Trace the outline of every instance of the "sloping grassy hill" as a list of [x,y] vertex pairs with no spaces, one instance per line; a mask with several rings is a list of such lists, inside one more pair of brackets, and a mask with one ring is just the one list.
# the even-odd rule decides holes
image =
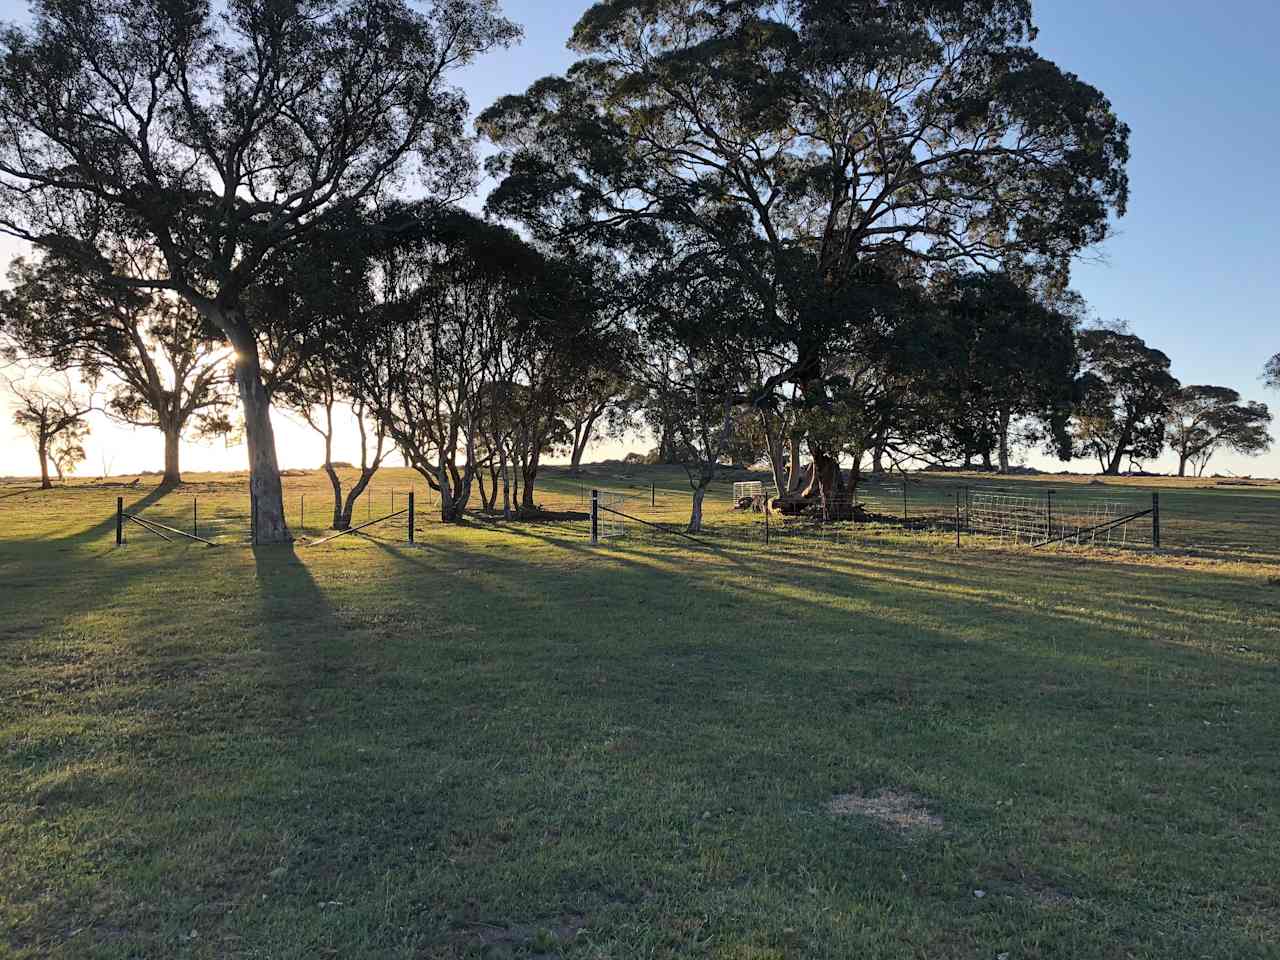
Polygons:
[[[1170,552],[1027,550],[880,528],[762,541],[719,491],[707,550],[651,531],[593,549],[583,524],[477,523],[447,528],[424,517],[412,548],[394,524],[316,548],[233,546],[244,486],[238,478],[203,477],[175,491],[78,485],[43,493],[18,482],[0,490],[0,952],[17,957],[459,957],[964,958],[1275,957],[1280,950],[1280,751],[1280,492],[1166,485],[1166,543],[1197,548]],[[135,528],[125,549],[114,547],[115,495],[159,518],[187,522],[191,507],[232,518],[225,547],[167,545]],[[653,500],[646,517],[676,523],[688,504],[678,471],[597,466],[584,482]],[[306,494],[310,536],[319,536],[326,480],[316,475],[287,478],[290,501]],[[582,496],[578,480],[554,471],[544,499],[567,506]],[[375,506],[409,490],[410,475],[390,470],[374,484]],[[926,479],[943,504],[963,477]]]

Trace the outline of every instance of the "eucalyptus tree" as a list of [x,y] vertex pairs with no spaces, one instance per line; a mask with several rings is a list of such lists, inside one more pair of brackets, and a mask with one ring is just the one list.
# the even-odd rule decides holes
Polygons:
[[638,296],[635,311],[638,339],[644,346],[635,357],[633,375],[644,389],[649,420],[666,426],[669,456],[686,470],[692,494],[688,532],[701,530],[704,498],[710,485],[718,476],[725,460],[733,456],[735,414],[744,403],[749,370],[743,349],[744,309],[750,303],[733,277],[694,233],[672,231],[668,238],[671,248],[645,271],[645,283],[635,289]]
[[587,367],[565,397],[564,416],[569,432],[566,445],[570,456],[570,470],[577,473],[580,469],[582,460],[589,445],[607,438],[620,439],[636,426],[636,414],[640,396],[626,369],[624,358],[616,340],[606,346],[598,360]]
[[458,210],[424,210],[420,207],[404,211],[383,228],[386,242],[373,256],[371,305],[327,331],[332,351],[339,358],[344,389],[372,415],[440,499],[442,521],[459,521],[467,510],[492,424],[493,403],[504,393],[496,388],[515,365],[503,357],[531,310],[530,293],[546,269],[545,259],[512,232]]
[[[288,541],[274,440],[255,324],[244,302],[264,263],[281,250],[307,246],[312,234],[348,208],[374,202],[410,177],[433,197],[451,198],[471,188],[473,161],[465,129],[467,102],[449,82],[450,72],[519,33],[490,0],[437,0],[421,11],[402,0],[299,0],[283,3],[231,0],[216,4],[140,0],[31,0],[29,26],[8,25],[0,35],[0,230],[67,259],[123,288],[170,291],[197,310],[236,351],[235,374],[244,417],[252,490],[257,495],[261,541]],[[159,275],[120,269],[103,240],[124,233],[156,248],[163,268]]]
[[1022,432],[1031,439],[1047,432],[1053,447],[1062,454],[1071,448],[1067,429],[1080,365],[1075,336],[1075,319],[1072,312],[1054,306],[1006,274],[973,273],[949,280],[936,292],[938,325],[931,336],[937,347],[930,381],[937,398],[939,434],[950,434],[954,446],[967,463],[974,452],[987,458],[995,450],[1000,473],[1008,472],[1017,421],[1036,421],[1043,428]]
[[[83,441],[89,435],[90,426],[87,417],[95,409],[92,397],[84,395],[65,373],[59,377],[43,372],[37,376],[26,379],[6,379],[5,383],[13,401],[13,422],[34,444],[40,471],[41,490],[53,487],[48,467],[61,457],[66,463],[83,460]],[[58,462],[55,469],[61,479],[64,473],[64,462]]]
[[1079,398],[1073,418],[1075,440],[1080,454],[1096,457],[1103,474],[1117,475],[1125,459],[1138,460],[1160,456],[1166,444],[1166,428],[1181,386],[1170,372],[1170,359],[1166,354],[1147,345],[1141,338],[1118,329],[1097,328],[1081,331],[1078,337],[1082,371],[1078,387]]
[[[371,417],[365,405],[347,396],[334,359],[327,351],[316,351],[305,358],[277,395],[282,403],[296,413],[321,439],[323,446],[322,469],[329,480],[332,496],[332,529],[349,530],[356,505],[391,451],[386,429],[380,421]],[[343,478],[334,462],[334,443],[340,424],[353,420],[359,441],[359,459],[355,480],[344,490]]]
[[521,472],[521,511],[536,510],[535,484],[543,455],[571,447],[581,456],[582,423],[575,424],[583,409],[574,402],[599,386],[598,376],[601,371],[617,370],[622,346],[602,285],[597,281],[602,268],[596,258],[582,252],[541,250],[539,270],[528,282],[525,298],[526,307],[504,345],[508,380],[513,384],[512,449]]
[[1266,404],[1242,401],[1240,394],[1231,388],[1207,385],[1190,385],[1182,388],[1170,403],[1169,439],[1173,451],[1179,458],[1178,476],[1185,476],[1188,465],[1192,466],[1198,476],[1202,474],[1215,453],[1226,449],[1248,456],[1260,455],[1270,448],[1271,440],[1268,431],[1272,416]]
[[[820,407],[829,397],[847,327],[864,318],[846,307],[867,265],[923,277],[938,269],[999,268],[1050,275],[1062,285],[1073,255],[1107,236],[1111,215],[1124,213],[1127,197],[1128,131],[1101,92],[1036,53],[1029,0],[672,0],[612,0],[592,6],[575,27],[570,45],[584,57],[563,76],[541,79],[522,94],[505,97],[481,115],[479,127],[500,149],[490,168],[502,180],[489,201],[492,210],[579,233],[634,230],[658,222],[695,232],[712,245],[759,308],[755,326],[783,360],[761,386],[767,391],[790,385],[801,402]],[[838,458],[811,441],[823,487],[834,490]]]
[[[379,229],[380,218],[367,211],[347,210],[314,231],[307,245],[279,250],[265,262],[256,283],[245,295],[246,313],[254,323],[263,364],[263,387],[273,402],[294,412],[320,437],[323,447],[322,468],[331,484],[333,529],[349,529],[355,506],[392,449],[385,429],[349,391],[343,376],[344,366],[334,347],[341,342],[339,331],[373,308],[371,284],[376,257],[387,241]],[[359,462],[354,480],[348,488],[334,461],[334,445],[340,425],[353,420],[359,440]],[[290,318],[288,325],[271,322],[281,316]]]
[[[120,288],[54,254],[35,260],[16,259],[9,271],[10,289],[0,292],[0,337],[9,350],[59,370],[75,369],[81,378],[95,385],[105,378],[110,381],[103,410],[108,416],[134,426],[159,429],[164,437],[164,484],[181,482],[180,445],[184,435],[208,436],[226,430],[227,412],[233,403],[231,353],[220,334],[191,305],[164,291]],[[145,266],[135,263],[135,269],[143,273]]]

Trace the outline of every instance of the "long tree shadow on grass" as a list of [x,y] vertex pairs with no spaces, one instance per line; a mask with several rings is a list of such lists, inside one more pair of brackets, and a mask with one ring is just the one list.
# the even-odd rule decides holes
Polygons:
[[[125,495],[112,489],[109,502],[104,502],[104,519],[88,528],[68,528],[64,534],[50,539],[63,542],[90,544],[101,540],[114,532],[117,520],[115,510],[115,497]],[[136,514],[157,503],[176,489],[176,485],[162,484],[131,500],[127,498],[124,508],[125,514]],[[141,528],[126,521],[126,538],[147,539],[155,535],[143,533]]]
[[[123,950],[176,953],[194,928],[215,956],[248,949],[271,955],[462,956],[496,931],[579,926],[614,955],[695,951],[698,936],[731,946],[802,930],[804,957],[872,955],[878,944],[912,942],[928,955],[979,955],[1033,930],[1038,942],[1072,944],[1074,956],[1101,956],[1118,943],[1138,953],[1164,930],[1163,955],[1256,956],[1221,913],[1201,911],[1191,894],[1159,902],[1129,867],[1234,901],[1250,891],[1223,853],[1244,849],[1219,827],[1254,803],[1253,786],[1275,775],[1274,762],[1233,727],[1203,727],[1205,683],[1230,707],[1233,680],[1253,682],[1265,672],[1183,651],[1171,654],[1177,683],[1150,694],[1132,669],[1111,663],[1118,643],[1107,624],[1060,621],[1035,608],[992,628],[986,599],[871,576],[868,571],[778,570],[767,555],[733,565],[670,554],[575,549],[572,569],[559,551],[501,555],[451,539],[429,552],[394,546],[327,554],[264,546],[253,553],[248,596],[175,626],[185,645],[209,635],[165,691],[107,690],[99,707],[149,718],[147,731],[122,741],[153,759],[143,802],[119,807],[111,831],[140,838],[112,862],[120,904],[107,910]],[[907,842],[868,823],[843,823],[823,814],[831,795],[887,788],[919,793],[944,820],[945,832]],[[1070,889],[1093,906],[1047,910],[1004,875],[1013,850],[1024,874]],[[1177,797],[1186,831],[1171,840],[1164,807],[1143,792],[1158,787]],[[974,910],[973,887],[998,883],[1014,903],[992,912]],[[1274,849],[1251,850],[1257,870],[1280,869]],[[1208,771],[1163,767],[1157,758],[1205,760]],[[1256,716],[1252,733],[1264,739],[1276,721]],[[151,602],[161,604],[178,589],[162,580]],[[1098,839],[1077,845],[1063,831]]]
[[[1117,793],[1111,762],[1143,755],[1160,735],[1132,713],[1140,678],[1075,654],[1008,642],[976,642],[957,632],[919,626],[900,614],[849,613],[790,597],[782,606],[745,591],[737,595],[676,564],[609,563],[575,571],[570,584],[559,569],[492,559],[460,548],[450,565],[459,582],[421,599],[409,587],[431,563],[400,558],[375,573],[400,601],[379,613],[389,673],[366,680],[357,691],[365,747],[419,772],[384,782],[355,806],[399,810],[394,824],[362,824],[350,845],[446,844],[454,907],[484,922],[535,918],[569,910],[623,914],[655,910],[643,881],[596,865],[605,820],[632,823],[654,810],[677,822],[696,821],[699,807],[736,809],[756,825],[849,786],[906,785],[943,800],[955,821],[975,823],[990,815],[966,795],[1019,790],[1063,800],[1054,772],[1065,761],[1077,765],[1082,780],[1067,787],[1072,811],[1084,807],[1097,821],[1121,793],[1138,802],[1131,786]],[[509,838],[503,822],[523,820],[526,830],[596,836],[552,862],[587,883],[572,888],[524,864],[526,895],[518,896],[499,876],[536,850]],[[901,585],[865,583],[870,602],[888,611],[937,611],[939,599],[923,591],[904,604]],[[1195,739],[1192,750],[1217,751],[1235,775],[1248,758],[1235,737],[1224,753],[1219,735]],[[762,834],[771,854],[755,865],[766,875],[799,862]],[[807,869],[839,876],[839,861],[801,842]],[[1100,896],[1129,896],[1097,874],[1087,879]],[[700,632],[692,626],[710,610],[730,621]],[[943,615],[981,609],[981,600],[958,598]],[[1081,639],[1106,646],[1107,630],[1095,626]],[[680,894],[678,876],[661,871],[668,895]],[[1206,660],[1190,654],[1177,658],[1186,672]],[[1030,621],[1016,639],[1033,640],[1041,625]],[[1025,827],[1029,844],[1042,823],[1033,816]],[[666,825],[673,852],[684,844]],[[437,790],[415,789],[413,775]],[[584,812],[580,791],[594,797]]]

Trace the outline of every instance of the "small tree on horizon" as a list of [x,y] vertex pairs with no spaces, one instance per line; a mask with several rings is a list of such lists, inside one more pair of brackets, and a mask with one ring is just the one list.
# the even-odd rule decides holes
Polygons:
[[35,446],[39,465],[41,489],[50,489],[52,485],[49,468],[58,456],[63,459],[54,466],[59,478],[63,477],[68,465],[83,459],[83,442],[90,429],[86,417],[95,409],[92,397],[85,397],[64,373],[60,379],[44,375],[35,384],[6,379],[7,390],[16,400],[13,421],[31,440]]
[[1256,456],[1270,449],[1271,441],[1267,429],[1273,418],[1266,404],[1242,401],[1239,393],[1231,388],[1207,385],[1193,385],[1182,388],[1170,405],[1170,444],[1179,458],[1178,476],[1185,476],[1188,464],[1194,468],[1197,476],[1202,476],[1211,458],[1220,450],[1230,450],[1246,456]]

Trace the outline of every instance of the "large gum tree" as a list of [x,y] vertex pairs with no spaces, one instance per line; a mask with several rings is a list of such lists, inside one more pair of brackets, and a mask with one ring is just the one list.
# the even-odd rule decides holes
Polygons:
[[[491,167],[502,179],[489,208],[527,222],[541,214],[567,231],[618,230],[651,219],[680,225],[717,247],[761,309],[761,338],[772,353],[785,357],[762,387],[797,397],[810,409],[821,408],[831,391],[831,372],[842,360],[831,345],[850,340],[846,327],[862,321],[856,288],[870,265],[880,263],[919,278],[939,269],[1002,268],[1064,277],[1074,254],[1106,237],[1111,215],[1123,213],[1127,198],[1128,131],[1100,91],[1036,53],[1030,0],[610,0],[594,5],[575,26],[570,45],[584,57],[563,76],[541,79],[524,93],[503,98],[481,116],[481,130],[501,148]],[[816,468],[808,495],[838,488],[838,459],[810,437]]]
[[[466,101],[449,82],[450,71],[519,33],[490,0],[439,0],[420,9],[399,0],[229,0],[215,5],[197,0],[32,0],[29,26],[8,25],[0,35],[0,230],[81,265],[124,287],[172,291],[201,313],[234,348],[236,381],[245,423],[252,491],[258,499],[259,542],[288,541],[268,395],[258,348],[262,336],[246,308],[246,297],[270,257],[308,243],[313,232],[350,207],[367,204],[410,176],[428,193],[448,197],[470,187],[472,158],[465,132]],[[158,276],[119,272],[107,252],[111,237],[132,236],[158,250],[163,267]]]

